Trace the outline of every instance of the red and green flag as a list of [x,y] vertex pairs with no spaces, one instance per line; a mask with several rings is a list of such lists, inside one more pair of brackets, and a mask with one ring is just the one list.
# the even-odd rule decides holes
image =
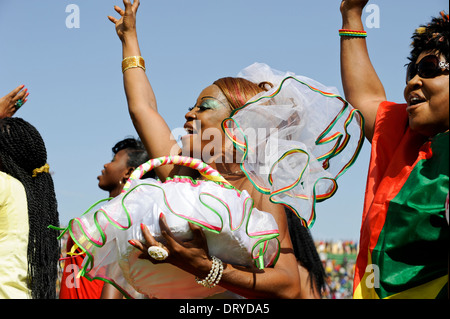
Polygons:
[[368,177],[360,243],[360,250],[356,264],[354,284],[354,298],[413,298],[418,299],[448,297],[448,276],[449,226],[445,214],[445,205],[449,192],[449,131],[439,134],[432,139],[427,140],[406,128],[408,124],[405,106],[386,102],[381,104],[377,119],[377,126],[372,143],[372,154]]

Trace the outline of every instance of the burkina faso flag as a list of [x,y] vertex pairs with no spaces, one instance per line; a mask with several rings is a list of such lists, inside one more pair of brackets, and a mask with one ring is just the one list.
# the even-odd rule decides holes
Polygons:
[[372,142],[372,151],[367,183],[361,232],[360,249],[357,259],[354,282],[354,298],[409,298],[422,299],[448,297],[448,279],[449,225],[446,216],[446,200],[448,210],[449,178],[449,131],[445,132],[428,139],[413,132],[408,127],[408,118],[405,110],[406,106],[385,102],[380,105],[377,116],[375,133]]

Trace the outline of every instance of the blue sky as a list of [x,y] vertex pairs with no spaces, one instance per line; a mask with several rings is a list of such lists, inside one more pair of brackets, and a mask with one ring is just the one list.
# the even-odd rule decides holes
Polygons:
[[[108,195],[97,187],[97,178],[104,165],[112,159],[111,147],[118,141],[128,136],[137,136],[128,115],[121,74],[121,44],[107,15],[114,15],[113,5],[123,6],[122,0],[89,0],[0,0],[0,30],[2,41],[0,53],[0,97],[23,83],[30,91],[29,101],[16,115],[29,121],[38,128],[46,142],[49,162],[54,179],[62,225],[81,214],[94,202]],[[156,94],[160,111],[173,130],[184,125],[184,115],[202,89],[222,76],[235,76],[242,69],[254,62],[263,62],[278,70],[289,71],[310,77],[328,86],[335,86],[343,95],[340,76],[338,29],[342,26],[338,0],[299,1],[295,0],[231,0],[227,1],[201,0],[179,0],[159,1],[141,0],[137,23],[142,53],[146,61],[147,72]],[[421,24],[426,23],[441,10],[449,11],[447,0],[376,0],[368,2],[379,8],[379,24],[371,28],[366,24],[368,45],[372,61],[385,87],[389,100],[403,102],[404,79],[411,34]],[[316,240],[358,240],[369,155],[370,144],[365,143],[359,159],[349,172],[338,180],[339,188],[335,197],[317,205],[317,219],[311,233]],[[65,21],[71,13],[65,10],[72,3],[79,8],[80,28],[68,28]],[[364,12],[363,20],[374,16],[376,11]]]

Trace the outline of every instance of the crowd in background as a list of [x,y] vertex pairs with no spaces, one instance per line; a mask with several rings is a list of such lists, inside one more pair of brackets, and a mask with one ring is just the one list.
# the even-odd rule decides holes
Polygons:
[[326,288],[322,295],[322,299],[352,299],[354,268],[359,247],[359,245],[353,241],[316,241],[315,243],[326,274]]

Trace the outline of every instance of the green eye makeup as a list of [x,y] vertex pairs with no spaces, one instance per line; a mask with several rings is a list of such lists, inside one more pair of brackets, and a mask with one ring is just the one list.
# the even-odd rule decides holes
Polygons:
[[[207,96],[206,96],[202,98],[202,102],[198,107],[200,111],[201,111],[209,109],[213,109],[215,110],[225,106],[222,102],[213,97]],[[189,111],[193,110],[195,107],[196,106],[189,108]]]
[[217,109],[221,107],[222,105],[221,103],[216,100],[212,99],[208,99],[204,101],[203,101],[199,107],[200,109],[204,108],[205,109]]

